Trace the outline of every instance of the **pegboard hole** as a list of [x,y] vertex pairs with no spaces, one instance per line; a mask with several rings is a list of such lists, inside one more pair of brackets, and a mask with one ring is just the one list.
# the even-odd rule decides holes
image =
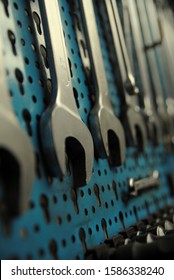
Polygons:
[[38,254],[41,258],[45,256],[45,251],[43,249],[39,249]]
[[43,193],[40,197],[40,205],[43,211],[46,222],[49,223],[50,221],[49,206],[49,202],[47,196],[44,194]]
[[74,235],[72,235],[71,238],[72,243],[75,243],[76,239]]
[[64,238],[61,242],[63,248],[64,247],[65,248],[67,244],[65,239]]
[[29,65],[29,60],[26,56],[24,59],[24,60],[27,65]]
[[32,101],[35,103],[37,103],[37,99],[36,96],[33,95],[32,97]]
[[65,203],[67,200],[67,195],[65,194],[63,194],[63,199]]
[[34,224],[34,232],[37,233],[40,231],[40,227],[37,223],[35,226]]
[[23,76],[23,75],[20,69],[18,68],[16,68],[15,71],[15,75],[18,82],[22,84],[24,79]]
[[21,21],[17,20],[17,23],[18,27],[22,28],[22,24]]
[[21,39],[20,42],[21,40],[21,45],[24,46],[25,46],[26,43],[24,39],[22,37]]
[[96,231],[99,232],[99,227],[97,223],[96,227]]
[[31,83],[32,85],[33,81],[33,80],[31,76],[28,76],[28,80],[30,84]]
[[84,194],[83,190],[80,190],[80,196],[83,197],[84,197]]
[[56,220],[58,225],[61,225],[62,223],[62,219],[59,215]]
[[18,10],[18,6],[16,2],[14,2],[13,5],[16,10]]
[[88,188],[88,194],[90,197],[91,193],[92,193],[90,188]]
[[27,129],[29,136],[32,136],[32,132],[31,121],[31,116],[30,112],[26,109],[23,109],[22,114],[24,120],[26,124]]
[[92,206],[92,213],[96,213],[94,212],[96,211],[94,206]]
[[51,241],[50,239],[49,246],[49,250],[52,256],[52,258],[56,260],[57,258],[58,260],[57,252],[58,248],[57,247],[57,243],[53,238]]
[[53,199],[53,203],[56,204],[57,204],[57,200],[58,201],[56,196],[54,194]]
[[68,214],[67,217],[67,221],[70,222],[71,222],[72,218],[70,214]]

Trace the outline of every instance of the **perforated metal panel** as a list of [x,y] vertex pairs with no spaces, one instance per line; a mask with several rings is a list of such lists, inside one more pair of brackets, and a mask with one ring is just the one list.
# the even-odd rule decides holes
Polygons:
[[[61,181],[57,178],[51,178],[48,173],[43,159],[40,141],[39,124],[41,115],[49,103],[51,92],[51,84],[45,46],[44,46],[42,22],[38,24],[41,19],[38,8],[38,1],[9,0],[5,10],[5,1],[0,1],[0,22],[4,43],[3,47],[6,66],[6,76],[13,106],[21,126],[27,133],[32,142],[36,157],[36,176],[33,186],[33,190],[27,212],[22,216],[13,220],[7,231],[2,220],[0,226],[0,259],[83,259],[86,247],[89,249],[102,242],[107,238],[113,236],[126,227],[134,224],[148,215],[164,207],[173,203],[167,175],[173,173],[174,156],[168,152],[162,143],[155,148],[149,143],[144,153],[140,154],[136,148],[128,147],[126,151],[126,160],[123,166],[111,170],[106,160],[94,160],[93,175],[88,185],[80,188],[74,187],[71,173]],[[72,15],[68,1],[64,0],[59,0],[68,56],[70,64],[73,84],[77,106],[82,119],[88,126],[88,115],[91,109],[91,88],[88,84],[82,64],[76,38]],[[161,188],[144,194],[125,203],[124,196],[128,189],[128,178],[143,178],[150,175],[154,169],[159,171]],[[97,19],[98,26],[101,42],[102,50],[113,107],[116,114],[120,114],[120,103],[119,94],[115,81],[111,62],[99,18]]]

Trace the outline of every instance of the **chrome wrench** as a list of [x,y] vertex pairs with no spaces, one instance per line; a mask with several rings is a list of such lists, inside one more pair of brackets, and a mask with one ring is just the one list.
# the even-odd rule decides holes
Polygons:
[[[148,74],[148,69],[145,56],[143,38],[142,40],[142,35],[138,19],[138,14],[136,8],[135,1],[133,0],[130,2],[132,3],[124,1],[125,5],[127,4],[127,7],[129,12],[131,29],[132,31],[132,35],[135,48],[138,65],[139,74],[141,81],[143,93],[144,101],[144,110],[146,115],[148,119],[147,125],[148,129],[149,137],[155,145],[159,143],[161,138],[161,127],[158,114],[157,113],[154,102],[152,90],[150,87],[150,82]],[[143,21],[144,19],[144,15],[142,15]]]
[[109,97],[109,92],[103,59],[100,45],[99,38],[97,31],[97,27],[95,19],[95,15],[92,0],[81,0],[80,3],[84,28],[88,47],[92,73],[94,78],[96,94],[96,102],[91,112],[90,119],[90,123],[91,129],[97,152],[101,158],[107,157],[111,166],[121,165],[124,161],[125,157],[125,140],[124,131],[121,123],[119,119],[114,115],[112,106]]
[[[129,127],[131,137],[134,145],[144,149],[147,143],[147,138],[145,122],[140,108],[138,103],[137,96],[139,94],[139,90],[136,85],[134,75],[133,75],[128,55],[120,20],[118,11],[116,1],[112,0],[105,0],[105,4],[110,26],[113,39],[114,47],[117,58],[119,65],[123,86],[122,85],[126,106],[126,123],[128,123],[128,129]],[[142,138],[138,140],[137,127]],[[141,142],[143,143],[138,143]]]
[[66,153],[72,165],[72,169],[74,180],[74,184],[77,186],[85,185],[89,181],[92,174],[93,161],[94,157],[93,150],[93,141],[90,133],[87,127],[81,119],[78,112],[73,94],[73,90],[67,56],[60,11],[57,0],[41,0],[39,1],[45,36],[51,73],[53,84],[53,92],[50,104],[44,113],[41,119],[41,139],[45,158],[48,164],[48,167],[52,176],[57,176],[61,177],[67,173]]
[[[158,65],[157,69],[160,77],[160,80],[162,80],[163,88],[163,98],[165,99],[165,103],[167,108],[167,113],[169,117],[169,122],[171,137],[171,142],[174,136],[174,101],[173,97],[174,87],[173,74],[172,76],[173,70],[172,64],[171,62],[171,58],[169,55],[168,49],[166,45],[166,41],[165,32],[163,27],[158,17],[156,8],[154,2],[152,1],[146,0],[148,1],[144,1],[144,3],[146,10],[146,17],[147,21],[149,24],[151,39],[154,45],[154,42],[159,41],[160,43],[155,45],[154,49],[154,55],[156,60],[156,64]],[[147,49],[147,53],[149,52]]]
[[[13,110],[7,84],[7,80],[5,72],[5,64],[3,51],[3,47],[5,40],[3,42],[2,34],[2,30],[0,33],[0,169],[2,184],[4,188],[3,191],[3,195],[4,215],[11,218],[18,216],[24,213],[28,208],[28,203],[31,195],[33,182],[35,177],[35,158],[33,148],[31,143],[28,137],[19,124],[16,116]],[[7,174],[8,167],[14,174],[10,174]],[[13,168],[13,162],[15,163],[15,168],[17,165],[17,170]],[[10,180],[3,177],[12,177]],[[13,175],[16,176],[14,180]]]
[[[142,35],[144,43],[144,49],[146,49],[146,53],[147,61],[148,62],[150,67],[149,68],[150,74],[152,77],[152,82],[154,89],[156,98],[157,106],[157,115],[160,120],[161,118],[162,124],[162,130],[164,142],[166,143],[170,142],[169,136],[170,132],[170,122],[169,117],[167,112],[167,108],[165,103],[164,98],[162,86],[157,66],[156,58],[155,60],[154,46],[158,41],[157,46],[161,40],[159,35],[153,42],[153,39],[150,32],[147,16],[145,10],[145,6],[143,1],[136,1],[137,7],[135,7],[136,14],[137,18],[137,24],[140,23],[142,30]],[[135,14],[134,17],[135,19]]]

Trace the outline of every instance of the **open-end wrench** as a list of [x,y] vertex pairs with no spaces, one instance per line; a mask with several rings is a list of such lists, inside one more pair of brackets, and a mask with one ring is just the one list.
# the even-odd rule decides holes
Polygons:
[[90,133],[87,127],[82,121],[78,112],[73,94],[73,90],[65,44],[59,6],[57,0],[40,0],[39,2],[43,23],[44,33],[46,38],[46,42],[51,75],[53,83],[53,91],[51,101],[48,107],[41,118],[41,139],[43,147],[43,152],[48,165],[48,167],[52,176],[58,176],[67,175],[66,153],[72,165],[72,169],[74,180],[74,185],[79,186],[85,185],[89,181],[92,174],[93,161],[94,157],[93,150],[93,141]]
[[[169,50],[167,46],[166,45],[167,41],[166,40],[165,31],[159,19],[157,14],[157,10],[153,1],[152,1],[146,0],[148,1],[144,1],[144,3],[146,10],[146,16],[147,22],[149,25],[150,32],[152,42],[154,46],[153,51],[154,49],[154,54],[157,65],[158,72],[163,85],[163,94],[167,108],[167,112],[169,116],[170,126],[171,139],[173,139],[174,133],[174,97],[173,92],[174,94],[174,88],[173,71],[174,63],[172,66],[171,56],[169,56]],[[159,44],[155,44],[155,42],[159,42]],[[148,53],[148,48],[147,51]]]
[[90,116],[90,123],[91,129],[95,143],[96,150],[98,154],[101,158],[107,157],[111,166],[121,165],[124,161],[125,157],[125,137],[123,127],[119,119],[114,115],[113,110],[109,97],[109,92],[103,59],[100,44],[95,17],[94,9],[93,5],[92,0],[83,0],[79,2],[82,14],[83,23],[88,47],[91,66],[92,71],[94,79],[96,94],[96,101],[95,105],[92,110]]
[[[19,124],[16,116],[13,110],[7,84],[7,78],[5,72],[5,65],[3,49],[3,43],[2,32],[0,32],[0,178],[2,182],[3,189],[2,194],[3,207],[4,209],[3,214],[8,218],[12,218],[19,215],[23,214],[28,208],[28,204],[32,190],[32,185],[34,180],[35,174],[35,158],[33,148],[31,143],[25,132],[24,132]],[[10,171],[13,174],[9,174]]]
[[134,0],[130,2],[132,3],[125,1],[123,1],[124,6],[128,9],[128,12],[130,21],[132,37],[135,49],[136,54],[139,73],[139,77],[141,81],[141,86],[144,99],[144,107],[145,113],[148,118],[147,124],[149,137],[152,141],[155,145],[156,144],[160,141],[161,137],[161,126],[160,122],[159,117],[156,110],[155,111],[155,106],[152,91],[150,87],[150,82],[148,74],[148,70],[144,51],[144,45],[142,37],[141,31],[138,20],[138,15],[136,9],[135,2]]
[[174,39],[171,35],[173,31],[174,22],[174,18],[172,10],[168,7],[161,7],[161,5],[157,5],[158,14],[160,23],[162,28],[163,39],[165,44],[166,44],[166,51],[167,51],[170,58],[170,64],[173,69],[174,66],[174,54],[173,50],[174,46]]
[[[128,126],[133,142],[133,144],[141,148],[145,148],[147,141],[147,137],[145,121],[138,103],[137,95],[139,95],[139,90],[136,85],[134,75],[133,75],[128,55],[121,24],[117,7],[116,1],[110,0],[105,0],[105,4],[110,26],[113,39],[114,47],[121,74],[121,77],[123,85],[124,98],[126,103],[126,122]],[[140,135],[141,133],[141,138],[138,139],[137,130],[138,128]]]
[[[144,1],[137,1],[133,0],[135,4],[135,9],[134,9],[136,13],[137,25],[139,24],[141,25],[143,41],[146,56],[148,65],[149,65],[149,72],[152,78],[151,81],[154,89],[157,106],[158,114],[159,119],[161,119],[163,138],[165,143],[171,142],[170,137],[170,122],[165,101],[164,102],[164,98],[161,80],[159,75],[157,62],[155,57],[154,46],[155,42],[159,42],[157,44],[161,41],[160,36],[160,35],[153,41],[150,30],[149,26],[146,12],[145,8]],[[135,14],[134,17],[135,19]]]

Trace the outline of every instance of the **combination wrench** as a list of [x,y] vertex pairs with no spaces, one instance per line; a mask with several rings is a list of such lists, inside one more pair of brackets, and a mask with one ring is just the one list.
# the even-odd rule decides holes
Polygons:
[[[123,1],[124,5],[128,10],[129,20],[130,18],[131,32],[133,41],[136,53],[137,63],[136,67],[138,67],[139,73],[139,77],[141,81],[141,87],[143,92],[144,106],[145,115],[147,116],[147,122],[148,134],[150,139],[154,145],[156,145],[160,142],[161,138],[161,126],[160,121],[157,110],[156,111],[155,103],[152,90],[151,89],[150,84],[150,80],[148,74],[149,69],[148,69],[147,65],[146,60],[143,41],[142,34],[138,20],[138,14],[136,8],[136,4],[134,0],[132,0],[130,4],[130,2]],[[142,15],[142,19],[144,20],[144,15]]]
[[82,186],[89,182],[91,177],[94,157],[94,151],[92,137],[87,127],[81,119],[76,106],[68,62],[61,18],[59,5],[57,0],[39,0],[40,7],[47,49],[53,87],[51,100],[49,105],[43,114],[41,120],[41,139],[43,148],[43,152],[50,172],[52,176],[58,176],[61,178],[68,173],[67,163],[68,159],[72,169],[73,177],[75,186]]
[[[133,144],[141,149],[141,150],[145,148],[147,144],[147,135],[145,121],[139,105],[138,100],[139,90],[136,84],[134,76],[132,72],[125,41],[119,15],[117,6],[116,1],[112,0],[105,0],[105,4],[108,17],[113,40],[114,48],[117,59],[119,66],[121,76],[123,93],[124,95],[124,100],[126,109],[123,116],[129,129]],[[138,129],[139,134],[136,133]]]
[[125,137],[123,127],[119,119],[114,115],[112,106],[110,101],[108,85],[105,70],[101,49],[97,27],[95,19],[95,15],[92,0],[80,0],[80,6],[87,45],[88,46],[91,68],[94,80],[95,87],[96,99],[95,104],[90,114],[90,125],[93,136],[94,141],[96,150],[98,154],[101,158],[108,158],[109,164],[112,166],[119,166],[124,162],[125,158]]
[[[156,61],[158,72],[159,72],[160,80],[162,80],[163,88],[163,97],[164,97],[167,108],[167,112],[169,117],[169,121],[171,138],[171,142],[173,142],[174,134],[174,96],[173,94],[174,90],[173,71],[173,67],[171,59],[171,57],[169,54],[169,49],[167,45],[167,40],[165,39],[169,36],[165,36],[165,31],[163,26],[158,16],[157,11],[157,10],[153,1],[152,1],[146,0],[148,1],[144,1],[144,3],[146,10],[146,15],[147,21],[149,24],[150,33],[152,42],[154,46],[154,54]],[[156,42],[160,42],[157,45]],[[164,19],[163,24],[165,21]]]
[[[153,40],[150,30],[148,22],[148,20],[145,8],[144,1],[136,1],[135,4],[135,9],[137,21],[137,24],[140,24],[142,31],[142,37],[143,41],[142,41],[145,52],[145,53],[149,67],[149,72],[152,78],[151,80],[152,86],[154,89],[155,96],[157,107],[157,115],[160,121],[161,118],[162,129],[161,129],[164,142],[167,143],[171,142],[170,136],[171,130],[171,125],[169,116],[167,111],[167,107],[164,98],[163,89],[160,77],[158,70],[158,67],[155,55],[155,50],[154,52],[155,45],[157,45],[161,44],[161,35],[157,36],[157,34],[156,33],[156,38]],[[135,19],[135,14],[134,17]]]
[[6,218],[12,218],[21,215],[28,209],[29,201],[32,191],[32,187],[35,176],[35,158],[33,149],[32,144],[20,125],[12,107],[11,100],[7,84],[7,79],[5,69],[5,63],[3,47],[5,40],[3,42],[3,35],[1,30],[0,35],[0,172],[3,190],[2,193],[3,213]]

